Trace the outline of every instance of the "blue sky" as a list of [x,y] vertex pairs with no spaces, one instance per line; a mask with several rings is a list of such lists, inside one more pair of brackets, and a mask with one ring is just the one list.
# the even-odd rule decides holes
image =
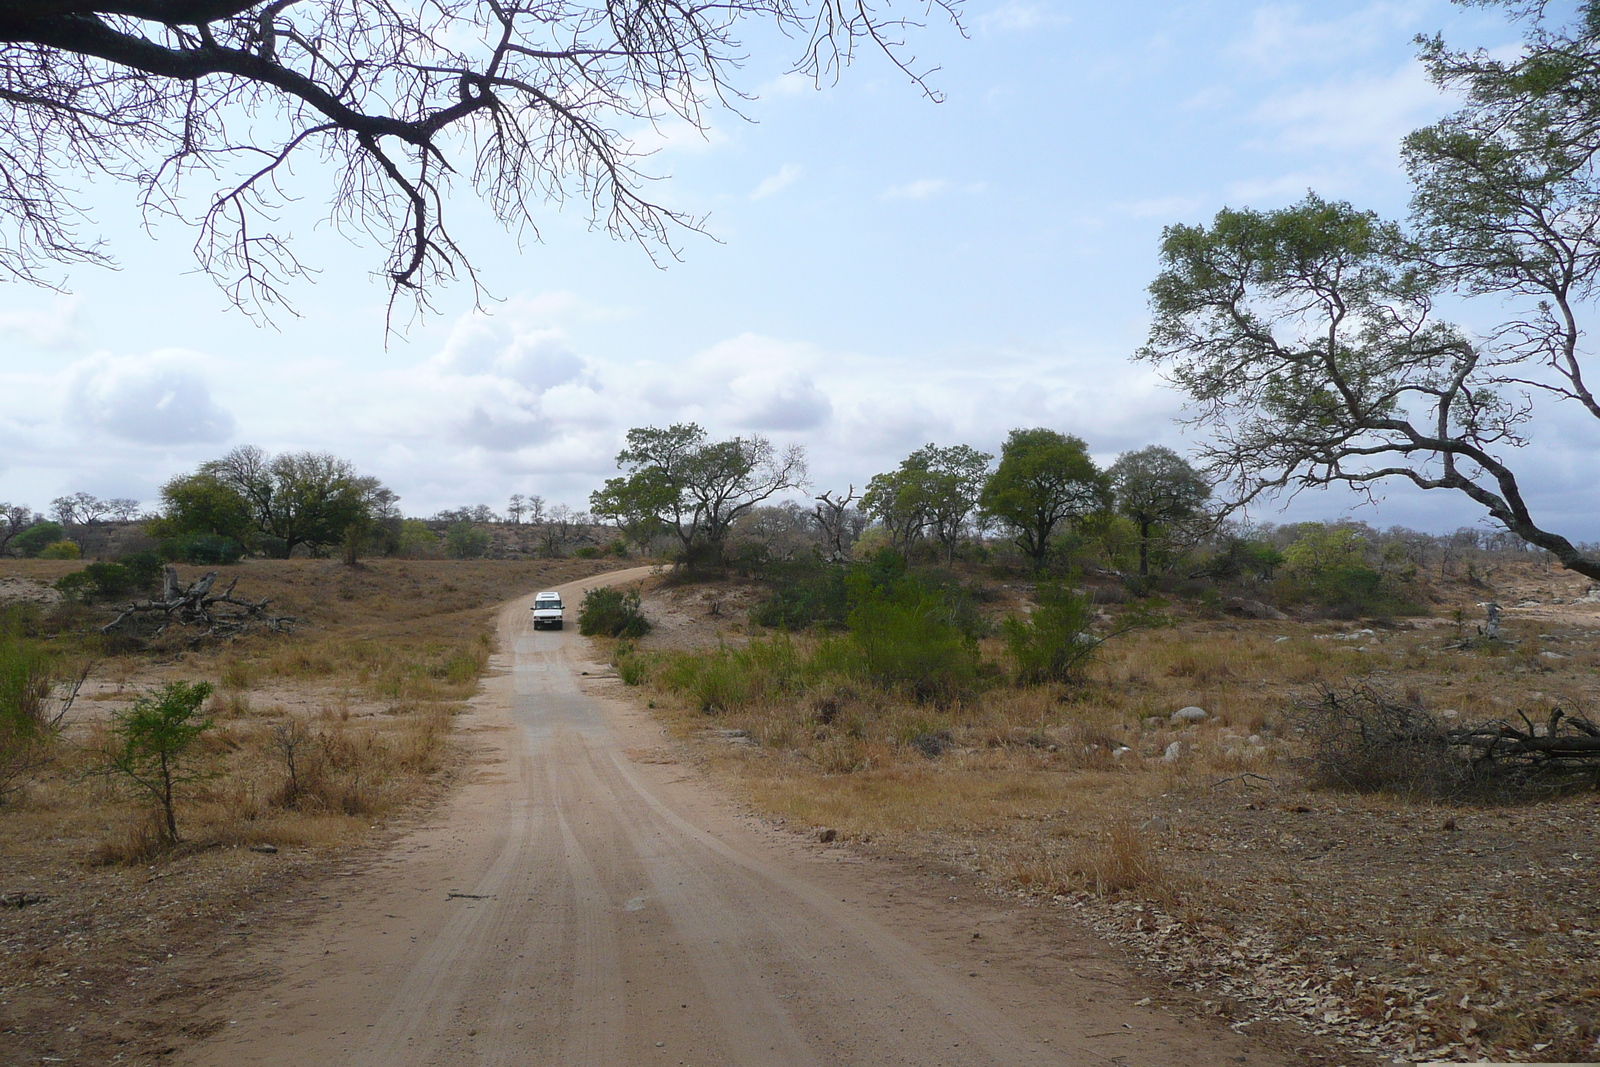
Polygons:
[[[170,222],[143,230],[126,187],[84,187],[121,270],[75,269],[66,295],[0,285],[0,499],[35,504],[75,489],[153,501],[163,479],[240,443],[336,451],[387,481],[410,514],[531,493],[580,506],[606,475],[628,426],[696,419],[717,434],[757,432],[807,445],[817,489],[860,485],[922,444],[966,442],[993,451],[1010,427],[1043,424],[1084,437],[1099,458],[1158,441],[1183,449],[1178,398],[1128,357],[1144,338],[1145,298],[1163,225],[1207,220],[1222,205],[1273,208],[1315,190],[1399,216],[1407,197],[1396,141],[1448,109],[1414,60],[1413,35],[1443,30],[1455,44],[1505,48],[1519,38],[1500,12],[1430,1],[1364,4],[1086,3],[979,0],[965,10],[968,38],[935,24],[911,38],[946,100],[932,104],[880,57],[868,55],[823,90],[785,72],[798,43],[754,34],[740,85],[760,96],[741,117],[716,113],[706,138],[681,127],[642,133],[659,143],[657,197],[708,218],[709,237],[681,235],[681,260],[660,270],[635,246],[611,242],[575,212],[539,207],[540,243],[508,236],[463,192],[452,205],[458,231],[498,301],[477,312],[465,284],[441,292],[435,314],[386,339],[380,250],[351,244],[318,220],[316,172],[299,175],[305,201],[286,216],[317,277],[290,290],[300,316],[260,328],[193,270],[190,232]],[[1524,461],[1546,513],[1585,525],[1593,429],[1558,414]],[[1397,491],[1366,520],[1442,529],[1477,520],[1470,506]],[[1289,517],[1334,516],[1350,507],[1348,498],[1323,495],[1297,502]]]

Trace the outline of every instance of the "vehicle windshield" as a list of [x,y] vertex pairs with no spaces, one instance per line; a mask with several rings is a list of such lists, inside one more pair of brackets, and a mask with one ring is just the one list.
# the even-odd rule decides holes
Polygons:
[[543,609],[555,609],[562,608],[562,601],[558,598],[553,597],[551,598],[541,598],[536,600],[536,608]]

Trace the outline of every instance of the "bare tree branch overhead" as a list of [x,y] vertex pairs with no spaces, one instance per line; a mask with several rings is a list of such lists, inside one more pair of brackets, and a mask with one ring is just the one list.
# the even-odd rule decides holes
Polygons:
[[[277,216],[293,192],[294,166],[335,172],[327,198],[331,220],[344,232],[372,237],[388,249],[383,269],[394,294],[425,308],[429,291],[446,279],[478,275],[444,220],[453,185],[468,184],[504,224],[536,233],[534,205],[577,201],[612,237],[639,242],[653,255],[673,253],[672,232],[701,222],[648,197],[639,137],[649,126],[678,120],[705,131],[708,106],[736,105],[744,96],[731,80],[745,57],[737,34],[742,24],[767,23],[804,42],[794,69],[815,78],[835,76],[863,44],[882,50],[926,92],[922,69],[902,49],[902,30],[913,24],[866,0],[721,0],[713,3],[637,0],[9,0],[0,6],[0,277],[58,286],[60,265],[110,262],[103,244],[89,234],[84,198],[72,182],[109,177],[134,184],[147,218],[174,217],[197,225],[196,257],[237,305],[260,316],[285,305],[285,283],[306,272]],[[931,0],[927,7],[955,19],[958,0]]]

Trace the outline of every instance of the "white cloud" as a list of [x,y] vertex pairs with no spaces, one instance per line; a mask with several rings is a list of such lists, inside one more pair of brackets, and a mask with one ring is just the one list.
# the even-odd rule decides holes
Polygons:
[[1410,62],[1388,74],[1335,79],[1321,85],[1268,99],[1254,110],[1253,120],[1274,131],[1267,147],[1295,152],[1318,151],[1337,153],[1395,153],[1401,139],[1410,131],[1435,119],[1446,110],[1447,99],[1428,79],[1420,64]]
[[212,399],[206,377],[200,367],[201,357],[191,353],[167,350],[137,357],[116,357],[100,354],[78,362],[71,368],[68,402],[71,415],[99,429],[130,442],[153,445],[217,443],[227,440],[235,430],[235,418]]
[[1052,10],[1048,5],[1021,0],[1006,0],[1002,4],[976,16],[974,23],[979,29],[987,31],[1012,32],[1024,31],[1048,25],[1063,25],[1071,22],[1071,17]]
[[79,320],[80,298],[70,295],[63,295],[55,298],[47,309],[16,309],[0,311],[0,338],[38,349],[53,350],[65,350],[84,347],[85,341]]
[[778,172],[764,179],[751,193],[749,198],[753,201],[762,199],[772,195],[794,183],[802,175],[802,168],[794,164],[784,163]]
[[702,127],[681,118],[667,118],[645,125],[632,131],[623,141],[629,151],[641,154],[672,153],[697,154],[709,151],[728,141],[727,135],[711,122]]
[[1326,65],[1378,50],[1416,25],[1428,6],[1418,0],[1407,2],[1373,2],[1329,19],[1308,19],[1301,4],[1265,4],[1253,10],[1248,31],[1227,50],[1230,56],[1272,73],[1313,64]]
[[944,179],[923,178],[903,185],[890,186],[882,195],[882,199],[901,199],[923,201],[928,200],[942,192],[949,187],[950,183]]
[[761,85],[755,94],[760,98],[795,96],[803,95],[818,88],[815,79],[799,72],[791,71]]

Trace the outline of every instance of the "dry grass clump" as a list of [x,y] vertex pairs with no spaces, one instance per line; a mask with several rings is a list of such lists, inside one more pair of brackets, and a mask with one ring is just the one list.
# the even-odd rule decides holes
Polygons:
[[[279,708],[256,714],[215,696],[209,710],[217,725],[201,737],[203,779],[190,787],[180,801],[183,836],[180,851],[231,846],[324,847],[352,842],[374,821],[419,800],[444,765],[453,710],[446,706],[426,706],[401,715],[354,718],[328,708],[309,718]],[[166,851],[158,829],[140,806],[103,787],[84,798],[92,809],[119,811],[112,821],[121,824],[91,851],[90,864],[145,863]],[[91,764],[105,741],[104,725],[94,725],[74,761],[79,767]],[[53,808],[66,815],[74,805],[58,791]]]

